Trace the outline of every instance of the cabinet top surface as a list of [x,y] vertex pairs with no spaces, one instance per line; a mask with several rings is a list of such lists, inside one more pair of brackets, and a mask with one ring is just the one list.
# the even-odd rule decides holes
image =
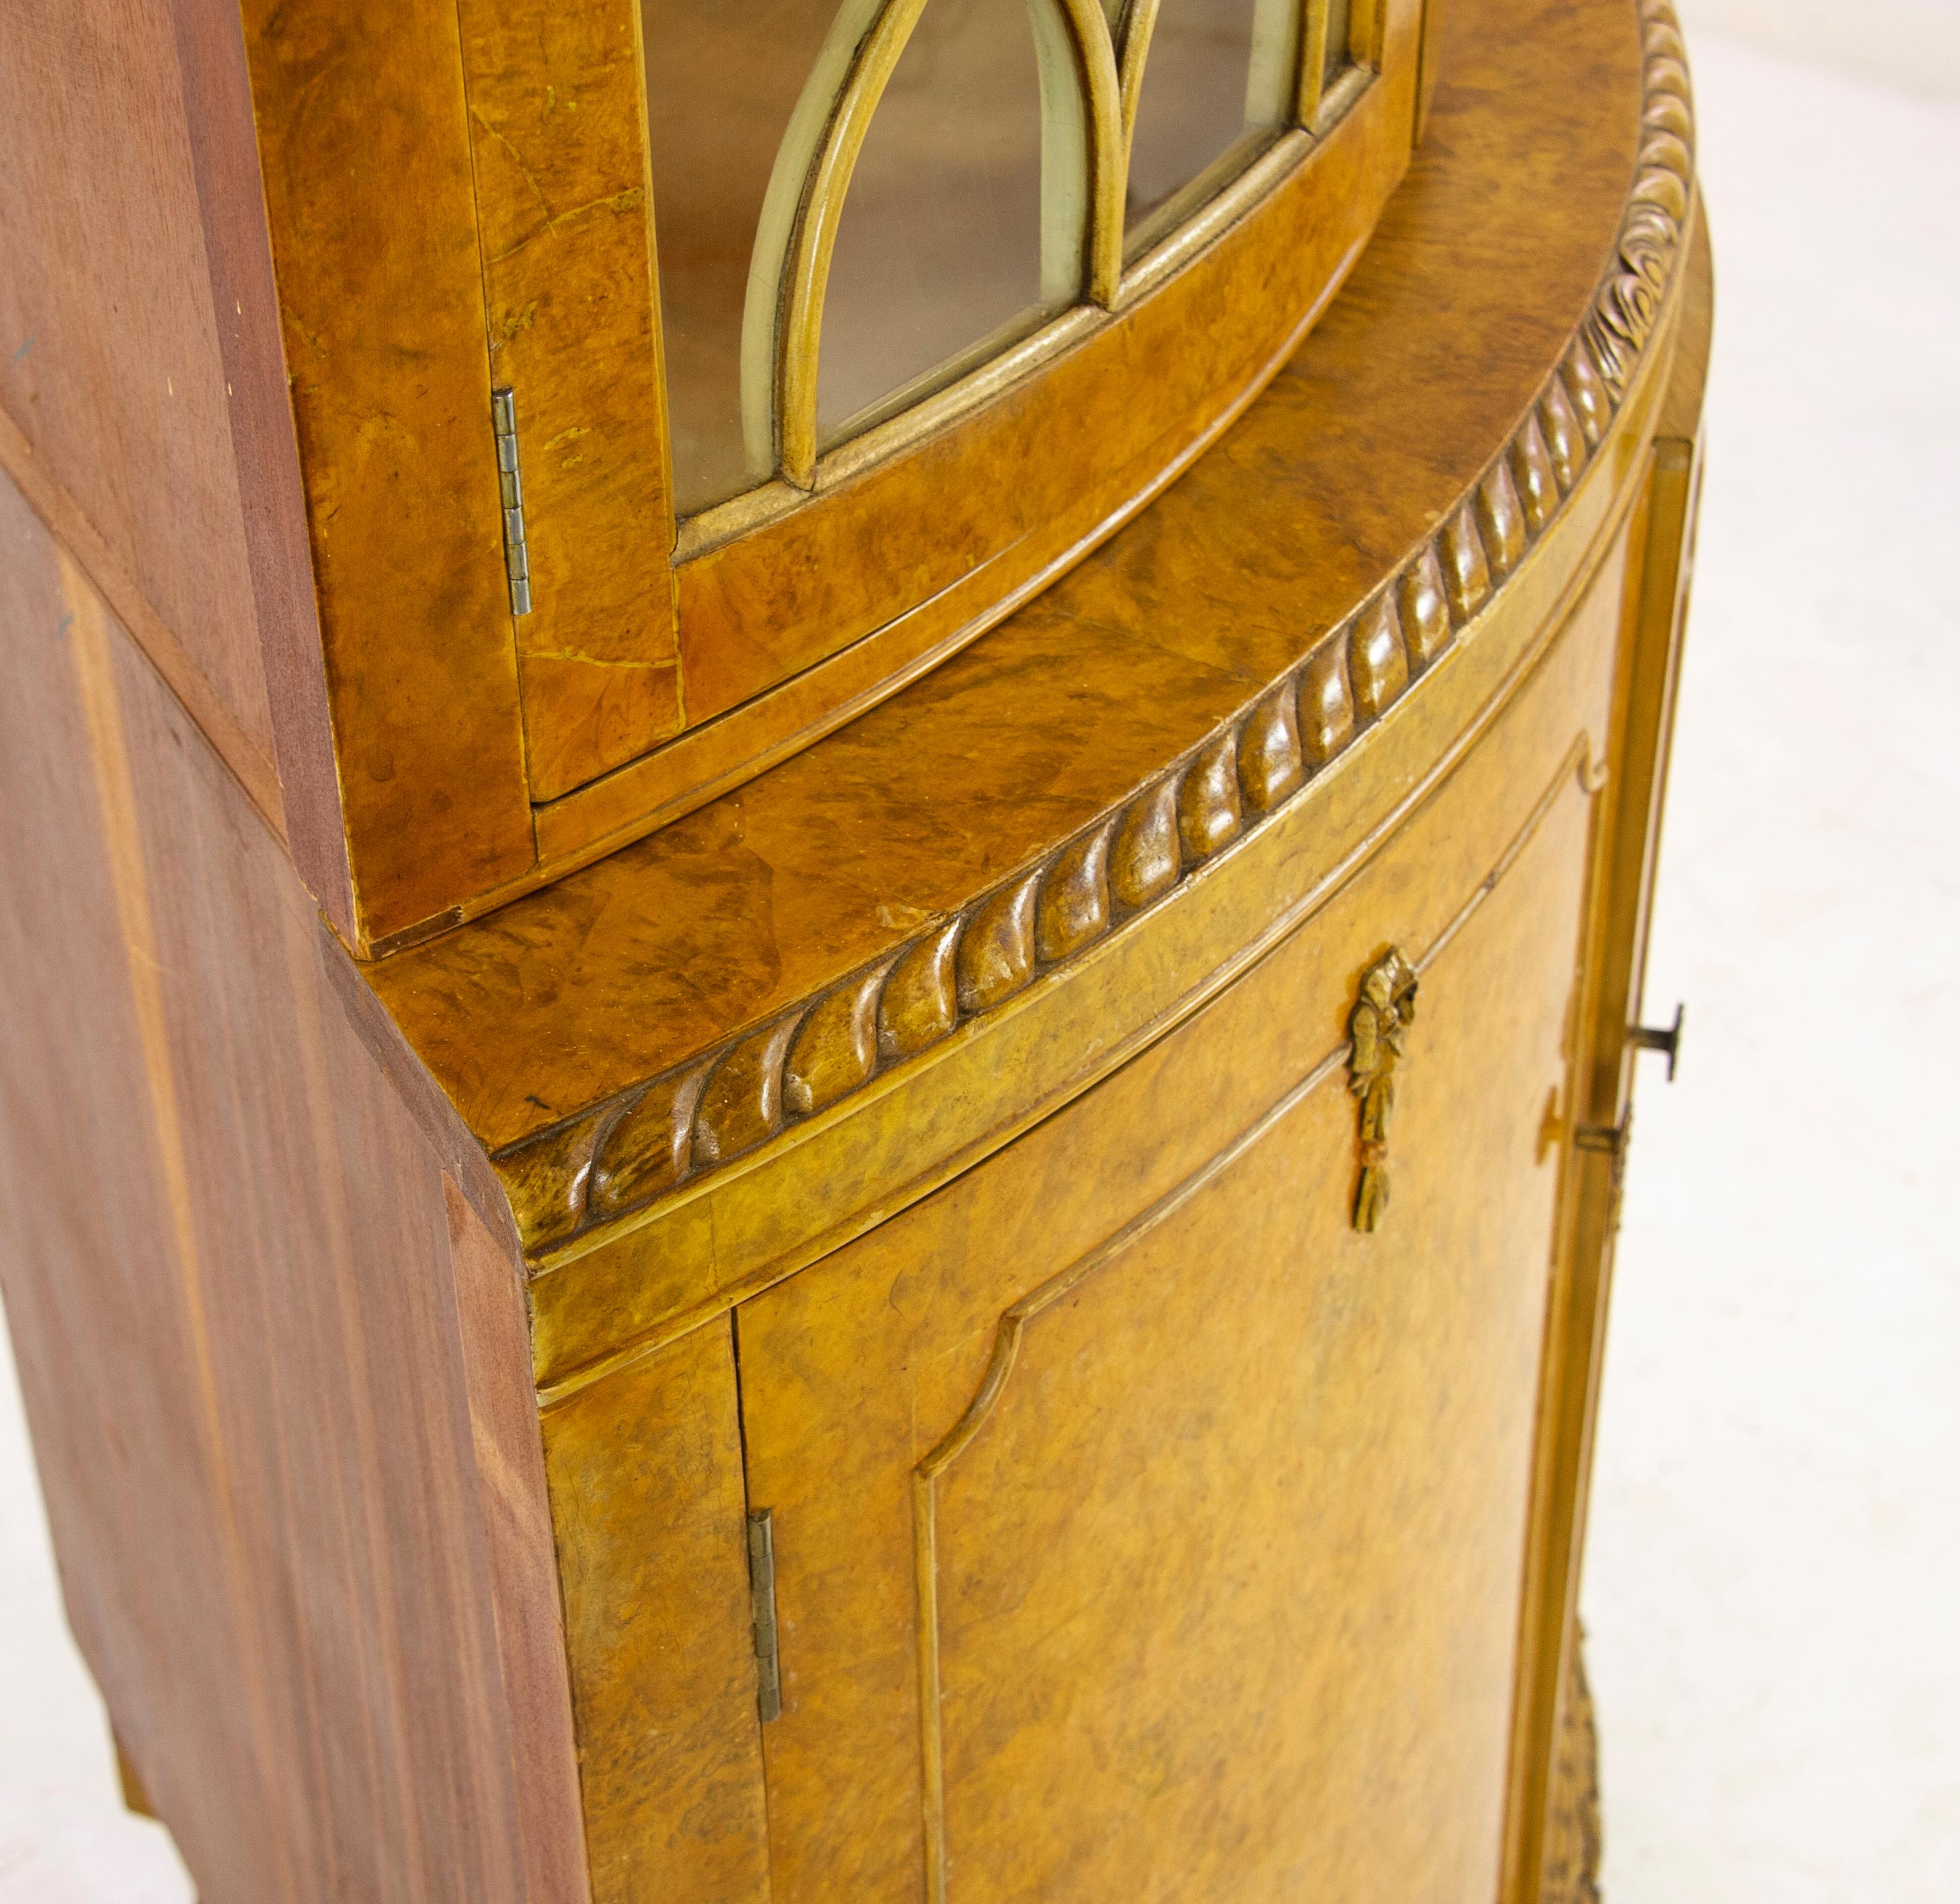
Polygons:
[[[1592,441],[1589,383],[1608,416],[1643,345],[1675,263],[1692,191],[1686,85],[1672,11],[1662,2],[1458,0],[1446,10],[1433,112],[1413,169],[1345,287],[1301,351],[1240,422],[1160,500],[1035,602],[901,694],[745,787],[602,861],[443,937],[364,968],[376,992],[485,1146],[584,1142],[566,1120],[617,1121],[619,1096],[653,1078],[684,1133],[713,1072],[760,1069],[765,1124],[821,1103],[838,1078],[901,1056],[937,1007],[956,1020],[1122,912],[1111,854],[1136,853],[1154,788],[1186,869],[1291,785],[1348,740],[1370,713],[1357,631],[1398,603],[1398,648],[1416,677],[1439,593],[1459,625],[1477,612],[1473,543],[1480,521],[1490,581],[1499,582],[1538,526],[1529,489],[1561,410]],[[840,985],[824,1022],[805,1008]]]

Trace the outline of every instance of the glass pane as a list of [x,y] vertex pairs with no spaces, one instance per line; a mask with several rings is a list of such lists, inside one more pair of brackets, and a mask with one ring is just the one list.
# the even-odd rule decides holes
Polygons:
[[1044,0],[928,0],[869,125],[840,218],[822,314],[818,395],[819,438],[829,444],[982,358],[1074,300],[1080,275],[1080,255],[1066,259],[1044,295],[1042,104],[1036,30],[1061,30]]
[[740,368],[743,314],[758,224],[779,145],[837,7],[837,0],[643,0],[652,177],[676,506],[684,514],[738,493],[771,473],[752,466],[744,450]]
[[1162,0],[1147,53],[1131,147],[1125,223],[1133,236],[1153,237],[1170,221],[1153,212],[1176,213],[1172,202],[1211,167],[1227,173],[1227,156],[1241,157],[1281,127],[1289,117],[1291,74],[1296,68],[1297,0],[1276,7],[1262,0]]
[[1323,83],[1331,85],[1350,63],[1349,44],[1352,0],[1327,0],[1328,22]]

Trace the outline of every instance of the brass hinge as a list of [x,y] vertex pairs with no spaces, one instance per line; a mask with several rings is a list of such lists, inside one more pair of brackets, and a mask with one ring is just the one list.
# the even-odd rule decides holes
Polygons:
[[1576,1149],[1605,1155],[1608,1158],[1609,1201],[1606,1221],[1608,1233],[1618,1233],[1632,1119],[1630,1109],[1616,1126],[1580,1125],[1573,1131],[1573,1141]]
[[775,1568],[772,1510],[751,1511],[747,1521],[754,1644],[758,1670],[758,1708],[760,1719],[765,1723],[779,1718],[781,1709],[779,1645],[776,1618]]
[[1614,1126],[1580,1125],[1573,1132],[1573,1143],[1578,1149],[1607,1154],[1618,1161],[1623,1158],[1630,1130],[1631,1118]]
[[533,608],[513,391],[507,387],[492,390],[493,428],[498,458],[506,566],[511,611],[515,616],[528,614]]

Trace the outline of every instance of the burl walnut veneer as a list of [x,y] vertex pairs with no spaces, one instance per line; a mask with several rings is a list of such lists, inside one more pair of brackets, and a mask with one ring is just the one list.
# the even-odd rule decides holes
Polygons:
[[1153,12],[1051,1],[1083,190],[1042,202],[1080,288],[1036,330],[841,444],[821,436],[812,379],[835,205],[917,8],[867,6],[830,116],[785,142],[780,288],[746,336],[756,483],[675,524],[642,75],[661,48],[635,4],[528,0],[26,0],[0,27],[0,616],[11,666],[1,710],[0,1272],[74,1630],[107,1699],[132,1797],[169,1825],[208,1904],[1519,1904],[1589,1896],[1598,1824],[1573,1609],[1694,508],[1711,284],[1681,40],[1666,0],[1311,0],[1294,20],[1284,119],[1147,246],[1125,252],[1122,182]]

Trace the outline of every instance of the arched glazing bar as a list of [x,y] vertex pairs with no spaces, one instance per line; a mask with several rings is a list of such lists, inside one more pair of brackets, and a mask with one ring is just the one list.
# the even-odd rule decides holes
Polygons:
[[1180,221],[1295,120],[1303,18],[1299,0],[1133,0],[1130,17],[1120,24],[1126,149],[1126,256],[1134,259]]
[[[1364,10],[1349,0],[1025,0],[1040,98],[1040,303],[1052,312],[1073,303],[1112,309],[1123,295],[1125,272],[1290,125],[1313,126]],[[675,72],[669,107],[697,126],[711,115],[686,92],[722,84],[739,96],[783,83],[764,67],[775,32],[805,74],[781,129],[754,218],[738,330],[739,435],[724,451],[697,456],[694,413],[705,405],[692,390],[673,393],[677,504],[688,514],[776,477],[808,489],[828,441],[819,412],[819,361],[833,259],[865,139],[928,5],[948,8],[955,0],[840,0],[811,56],[791,43],[819,20],[809,0],[776,0],[759,9],[745,45],[748,73]],[[1164,32],[1203,34],[1236,8],[1242,49],[1243,120],[1140,216],[1128,200],[1138,126],[1160,110],[1147,81],[1153,44]],[[694,321],[686,277],[693,259],[668,254],[669,208],[689,189],[689,152],[674,154],[663,177],[656,129],[656,215],[669,314],[670,375],[721,349],[710,335],[727,320]],[[657,90],[667,44],[698,28],[699,0],[646,0],[650,90]],[[756,135],[775,139],[777,124],[743,95],[711,139],[724,154]],[[852,418],[854,430],[975,366],[970,352],[947,358],[937,374],[908,382],[883,409]],[[1155,88],[1177,104],[1167,63]],[[682,215],[676,227],[695,230],[714,221]],[[731,257],[718,267],[730,290]]]
[[[825,297],[838,224],[867,132],[927,0],[843,0],[780,147],[757,237],[743,320],[743,427],[752,470],[807,488],[813,480],[818,450],[818,362]],[[1104,306],[1113,302],[1120,276],[1123,159],[1120,103],[1114,53],[1098,0],[1028,0],[1039,72],[1042,134],[1042,278],[1045,286],[1065,286]]]

